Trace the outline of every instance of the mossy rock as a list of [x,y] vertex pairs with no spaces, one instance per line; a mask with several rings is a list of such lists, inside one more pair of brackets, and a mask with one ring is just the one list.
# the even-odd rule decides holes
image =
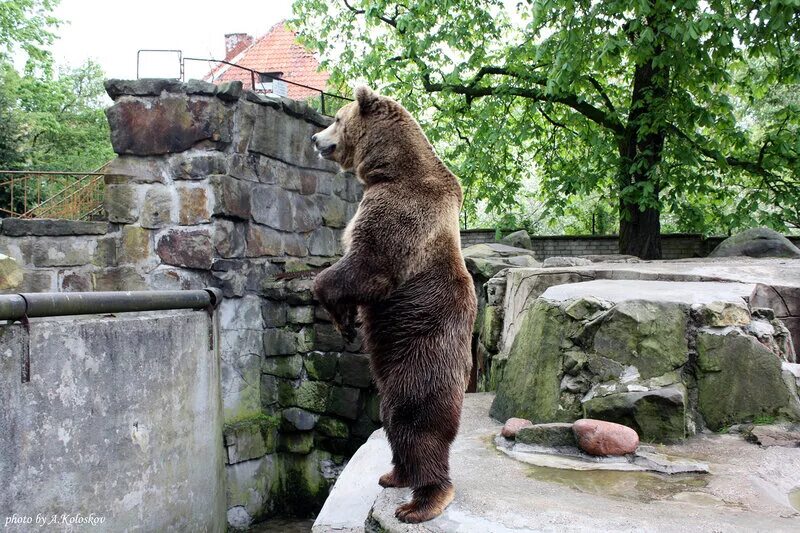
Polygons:
[[314,516],[322,506],[329,492],[331,482],[322,475],[320,467],[322,461],[331,458],[331,454],[317,449],[306,455],[290,454],[280,454],[280,478],[279,483],[273,486],[271,497],[275,502],[276,508],[281,509],[282,513],[289,516],[304,517]]
[[277,418],[262,414],[257,414],[252,416],[241,418],[230,423],[226,423],[223,428],[224,443],[228,450],[228,461],[232,463],[258,458],[274,452],[276,448],[279,422]]
[[349,435],[348,425],[344,422],[335,418],[323,416],[319,420],[316,426],[316,430],[321,434],[329,437],[338,438],[347,438]]
[[263,360],[262,369],[263,373],[279,377],[295,379],[301,376],[303,365],[303,360],[301,356],[297,355],[290,355],[292,356],[268,357]]
[[732,424],[748,422],[764,417],[777,418],[800,419],[797,396],[790,391],[783,379],[780,359],[754,337],[733,333],[726,335],[719,335],[701,331],[697,337],[698,366],[699,372],[697,381],[699,410],[708,428],[716,431]]
[[313,380],[324,381],[329,381],[335,376],[338,358],[338,354],[321,352],[310,352],[306,357],[304,363],[309,378]]
[[548,423],[546,424],[538,424],[528,427],[521,428],[517,433],[515,440],[524,444],[555,447],[560,446],[578,446],[572,429],[573,423]]
[[642,440],[648,442],[674,442],[686,438],[686,390],[682,384],[669,387],[650,391],[618,393],[590,399],[583,404],[585,417],[623,424],[636,430]]
[[621,302],[608,312],[593,337],[593,348],[598,354],[625,365],[635,366],[643,379],[662,375],[688,363],[688,346],[686,335],[688,311],[685,307],[672,303],[631,300]]
[[329,384],[322,382],[315,382],[309,381],[302,383],[295,391],[295,402],[297,406],[310,411],[321,413],[326,411],[331,388]]
[[502,328],[502,322],[501,309],[497,306],[486,306],[483,313],[483,319],[480,337],[484,345],[492,351],[496,351],[500,337]]
[[297,433],[284,433],[279,436],[278,447],[278,452],[286,452],[296,454],[308,454],[314,449],[314,442],[313,433],[309,431],[305,432]]
[[546,300],[538,299],[525,314],[510,351],[503,373],[503,379],[498,381],[496,396],[490,411],[492,417],[504,421],[512,417],[524,418],[537,422],[547,422],[566,421],[559,409],[560,379],[563,358],[560,347],[564,339],[569,320],[558,306]]

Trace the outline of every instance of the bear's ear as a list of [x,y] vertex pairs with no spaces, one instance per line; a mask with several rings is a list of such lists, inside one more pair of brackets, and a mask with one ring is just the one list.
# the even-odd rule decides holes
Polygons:
[[378,100],[378,95],[368,87],[363,85],[356,88],[356,99],[359,105],[359,109],[362,114],[369,112],[372,107]]

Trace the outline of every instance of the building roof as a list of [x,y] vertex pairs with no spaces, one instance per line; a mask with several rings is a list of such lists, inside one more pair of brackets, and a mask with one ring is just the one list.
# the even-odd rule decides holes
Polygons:
[[[256,40],[228,61],[234,64],[260,72],[281,72],[282,79],[325,90],[329,75],[326,71],[319,71],[319,63],[312,53],[297,42],[296,34],[286,27],[285,21],[281,21],[273,26],[265,35]],[[252,88],[251,72],[220,63],[203,79],[216,83],[237,80],[242,81],[245,88]],[[288,97],[301,100],[319,94],[314,91],[288,84]]]

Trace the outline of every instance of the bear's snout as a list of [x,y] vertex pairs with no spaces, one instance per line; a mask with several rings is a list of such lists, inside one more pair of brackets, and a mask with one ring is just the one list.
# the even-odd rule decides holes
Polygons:
[[316,143],[317,137],[317,135],[315,134],[311,136],[311,141],[315,143]]

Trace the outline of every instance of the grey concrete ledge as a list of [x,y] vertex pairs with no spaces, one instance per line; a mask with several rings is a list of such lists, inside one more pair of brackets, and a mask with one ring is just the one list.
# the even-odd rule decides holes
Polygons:
[[[422,524],[402,524],[393,516],[396,507],[411,498],[410,489],[379,489],[376,482],[392,456],[382,431],[376,432],[347,465],[314,525],[314,532],[330,531],[411,533],[428,532],[488,532],[492,533],[618,531],[632,532],[647,531],[797,531],[800,516],[784,497],[796,484],[796,472],[800,467],[800,454],[789,448],[761,448],[732,435],[702,435],[664,451],[686,457],[707,457],[712,467],[710,474],[701,474],[705,483],[682,481],[667,483],[651,474],[632,472],[577,472],[522,464],[496,450],[492,441],[502,426],[487,415],[493,393],[466,394],[459,434],[451,449],[451,474],[456,490],[456,498],[440,517]],[[363,505],[347,508],[347,497],[361,502],[373,499],[372,508],[366,513]]]

